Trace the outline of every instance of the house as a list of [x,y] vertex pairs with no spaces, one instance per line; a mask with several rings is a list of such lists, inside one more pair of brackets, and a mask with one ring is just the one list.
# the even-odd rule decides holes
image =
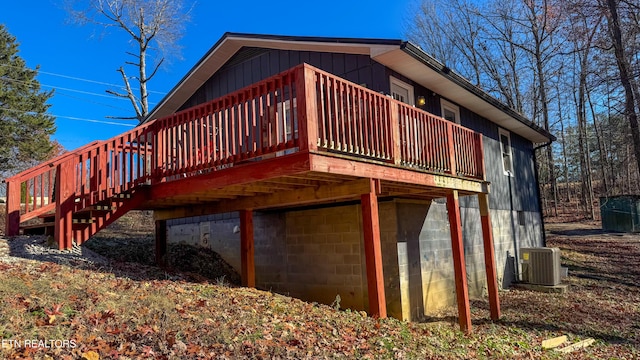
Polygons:
[[[443,306],[457,303],[461,329],[470,331],[469,297],[488,295],[493,319],[500,317],[498,290],[517,278],[518,248],[544,245],[544,241],[533,146],[554,141],[553,136],[470,83],[409,42],[397,40],[300,37],[226,33],[153,110],[146,124],[107,141],[93,143],[8,179],[7,234],[34,230],[23,222],[40,216],[62,249],[80,243],[131,209],[153,209],[156,222],[156,255],[161,261],[168,241],[185,241],[212,248],[242,273],[243,284],[329,304],[339,299],[340,306],[413,321]],[[34,200],[46,198],[55,192],[55,203]],[[26,190],[29,202],[21,207],[20,198]]]

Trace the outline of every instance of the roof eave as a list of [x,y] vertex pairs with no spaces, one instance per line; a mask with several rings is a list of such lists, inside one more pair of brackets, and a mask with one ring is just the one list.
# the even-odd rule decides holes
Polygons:
[[536,131],[541,136],[531,139],[535,143],[542,143],[555,141],[556,137],[546,130],[532,122],[521,114],[506,105],[491,95],[482,90],[454,71],[427,54],[422,49],[410,42],[405,42],[401,45],[401,49],[421,62],[425,65],[438,72],[450,81],[476,96],[480,98],[487,103],[503,112],[515,120]]
[[[441,63],[410,42],[399,40],[382,39],[336,38],[271,35],[267,35],[226,32],[213,46],[153,109],[143,123],[155,118],[167,116],[178,110],[200,86],[241,48],[245,46],[253,46],[277,49],[304,49],[314,51],[348,52],[369,55],[376,60],[390,53],[400,51],[437,74],[441,77],[469,94],[473,95],[494,109],[486,117],[499,125],[515,131],[535,143],[545,143],[557,140],[552,134],[535,124],[511,108],[499,101]],[[492,115],[498,114],[498,119],[493,119]],[[393,63],[385,64],[386,66],[393,67]],[[503,119],[501,125],[499,117]]]
[[[390,47],[399,48],[404,41],[393,39],[386,39],[338,38],[276,35],[265,35],[245,33],[236,33],[226,32],[212,47],[152,110],[142,124],[152,119],[168,115],[165,110],[175,111],[175,105],[171,106],[170,102],[174,96],[186,86],[192,88],[203,84],[214,72],[209,72],[202,77],[195,81],[190,79],[197,78],[202,69],[211,62],[211,58],[226,49],[233,53],[243,46],[256,46],[260,45],[266,48],[285,48],[287,43],[290,47],[303,47],[315,48],[319,51],[339,48],[344,51],[371,55],[370,52]],[[216,70],[224,64],[233,54],[227,56],[223,54],[222,59],[209,70]],[[181,98],[178,102],[189,100]]]

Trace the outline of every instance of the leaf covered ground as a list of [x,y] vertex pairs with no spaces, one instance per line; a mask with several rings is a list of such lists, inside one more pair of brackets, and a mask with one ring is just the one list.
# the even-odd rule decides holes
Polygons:
[[448,359],[505,358],[544,359],[563,358],[554,352],[540,348],[542,340],[566,334],[572,343],[590,337],[596,340],[594,345],[571,354],[568,358],[592,358],[631,359],[640,358],[640,270],[640,235],[605,234],[586,224],[548,224],[548,246],[562,247],[563,261],[569,268],[570,291],[566,294],[543,294],[515,288],[501,293],[502,319],[495,323],[490,321],[486,300],[473,300],[473,333],[467,336],[458,330],[455,308],[446,310],[422,323],[405,323],[392,319],[376,320],[356,311],[340,310],[268,292],[231,286],[227,282],[201,277],[195,279],[179,271],[167,272],[156,267],[125,261],[114,262],[107,268],[76,268],[45,262],[26,261],[0,263],[0,297],[2,304],[0,319],[1,358],[52,359],[112,359],[305,358],[391,358]]

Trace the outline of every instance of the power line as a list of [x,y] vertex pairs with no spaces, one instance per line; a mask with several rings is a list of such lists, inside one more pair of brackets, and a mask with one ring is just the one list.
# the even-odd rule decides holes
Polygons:
[[[87,79],[71,76],[60,74],[53,73],[49,72],[41,71],[42,74],[46,74],[48,75],[71,79],[81,81],[98,84],[107,86],[116,87],[120,89],[124,89],[126,88],[122,85],[106,83],[104,82]],[[149,90],[146,92],[151,93],[153,93],[161,95],[166,95],[166,92],[155,91],[153,90]]]
[[[124,97],[115,97],[112,95],[103,94],[74,89],[71,88],[59,87],[58,86],[39,83],[40,86],[47,87],[56,90],[67,91],[89,95],[103,97],[107,98],[114,99],[129,101],[129,99]],[[27,81],[1,77],[0,79],[11,82],[15,82],[30,85]],[[156,105],[156,102],[147,102],[151,105]]]
[[110,121],[90,119],[62,115],[58,115],[47,113],[43,113],[6,108],[0,108],[0,110],[4,110],[8,111],[21,113],[33,115],[46,115],[58,118],[66,119],[70,120],[87,122],[104,124],[111,125],[116,125],[130,127],[134,127],[137,125],[124,123]]
[[[67,75],[50,72],[45,71],[37,70],[38,73],[65,78],[73,80],[81,81],[103,85],[107,86],[116,87],[120,89],[125,89],[122,84],[115,84],[94,80]],[[148,93],[153,93],[161,95],[166,95],[166,92],[155,91],[153,90],[148,90]],[[0,64],[0,66],[19,68],[21,68],[17,66],[8,64]]]
[[99,120],[81,118],[66,116],[49,114],[52,116],[55,116],[56,118],[60,118],[78,121],[82,121],[87,122],[104,124],[111,125],[116,125],[130,127],[134,127],[137,125],[109,121]]
[[126,109],[126,108],[100,102],[88,99],[75,96],[68,94],[63,91],[59,91],[61,92],[56,92],[56,95],[64,96],[69,98],[94,104],[119,110],[125,111],[129,111],[131,109]]

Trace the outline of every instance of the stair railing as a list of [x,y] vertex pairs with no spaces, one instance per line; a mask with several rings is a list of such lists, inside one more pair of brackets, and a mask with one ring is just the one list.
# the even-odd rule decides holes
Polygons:
[[19,234],[20,223],[55,210],[56,214],[56,227],[65,232],[71,232],[71,214],[75,211],[107,199],[115,194],[129,191],[139,184],[149,182],[153,166],[153,142],[156,122],[150,122],[105,141],[97,141],[44,162],[37,166],[15,175],[5,180],[7,184],[7,208],[6,235],[11,236]]

